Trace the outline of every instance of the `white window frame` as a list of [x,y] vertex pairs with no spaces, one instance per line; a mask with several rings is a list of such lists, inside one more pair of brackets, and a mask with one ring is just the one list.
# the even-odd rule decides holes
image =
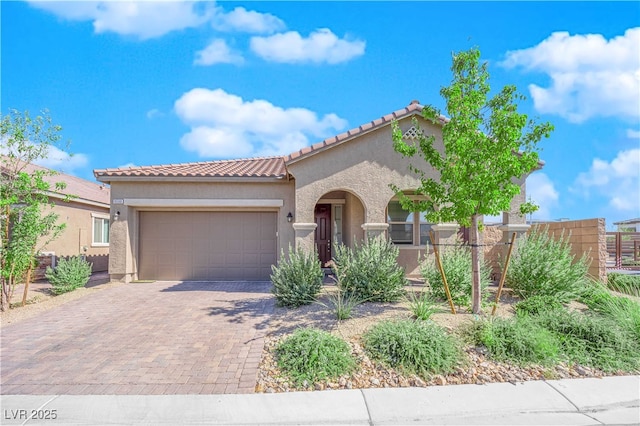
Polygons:
[[[96,242],[94,238],[95,236],[95,229],[96,219],[102,220],[102,225],[104,228],[104,221],[107,221],[109,228],[110,232],[110,216],[105,214],[91,213],[92,220],[91,243],[91,247],[109,247],[109,241],[105,242]],[[108,234],[107,239],[108,237],[110,241],[110,237]],[[103,232],[100,233],[103,235]]]

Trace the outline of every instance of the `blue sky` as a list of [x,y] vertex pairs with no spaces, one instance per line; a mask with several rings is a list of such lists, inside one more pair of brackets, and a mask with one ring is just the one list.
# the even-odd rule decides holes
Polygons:
[[285,154],[404,107],[413,99],[443,108],[439,89],[450,82],[451,53],[477,46],[490,65],[491,85],[495,90],[512,83],[527,97],[520,110],[555,125],[556,131],[540,145],[546,166],[528,179],[528,194],[542,207],[533,217],[542,219],[606,217],[609,229],[614,221],[640,216],[640,5],[636,2],[440,2],[114,2],[1,2],[1,105],[3,114],[10,108],[36,113],[46,107],[56,123],[62,124],[73,158],[54,151],[44,164],[93,181],[94,168],[172,163]]

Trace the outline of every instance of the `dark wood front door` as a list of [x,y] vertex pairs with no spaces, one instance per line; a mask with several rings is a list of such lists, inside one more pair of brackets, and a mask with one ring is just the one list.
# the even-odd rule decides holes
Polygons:
[[315,222],[317,226],[315,230],[315,244],[321,264],[324,267],[330,261],[332,256],[331,251],[331,204],[318,204],[315,208]]

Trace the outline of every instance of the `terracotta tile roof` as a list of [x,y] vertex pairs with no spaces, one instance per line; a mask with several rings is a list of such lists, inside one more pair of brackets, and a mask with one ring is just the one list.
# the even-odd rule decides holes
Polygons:
[[266,157],[257,158],[226,160],[203,162],[148,166],[100,169],[94,170],[94,174],[98,179],[110,177],[264,177],[277,178],[286,176],[287,173],[283,157]]
[[[394,120],[399,120],[403,118],[421,113],[423,106],[416,100],[414,100],[406,107],[388,114],[340,134],[329,138],[323,141],[290,154],[284,157],[286,163],[305,157],[331,146],[332,145],[341,143],[351,139],[363,133],[368,132],[374,129],[388,125]],[[441,116],[438,120],[443,124],[447,121],[445,117]]]
[[[110,188],[102,184],[89,181],[70,175],[59,172],[53,176],[45,175],[44,180],[50,183],[52,192],[64,195],[71,195],[77,197],[72,200],[75,202],[83,202],[83,200],[109,205],[110,203]],[[25,165],[24,172],[31,173],[38,170],[50,170],[44,167],[32,164]],[[58,182],[62,182],[66,183],[66,188],[61,191],[55,191],[54,185]]]

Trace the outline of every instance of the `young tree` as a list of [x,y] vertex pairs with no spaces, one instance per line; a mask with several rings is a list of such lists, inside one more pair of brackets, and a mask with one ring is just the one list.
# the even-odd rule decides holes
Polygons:
[[[414,201],[395,188],[404,208],[411,211],[429,211],[427,216],[430,221],[437,222],[455,221],[470,228],[472,244],[472,267],[473,271],[472,308],[474,313],[481,313],[480,261],[478,245],[481,225],[479,221],[482,215],[495,215],[510,209],[510,202],[521,190],[515,181],[537,169],[539,160],[536,145],[544,137],[549,137],[554,127],[549,123],[536,124],[525,115],[517,111],[517,102],[526,98],[517,92],[515,86],[506,86],[492,98],[488,99],[490,89],[487,63],[480,63],[480,52],[476,47],[472,49],[454,54],[452,67],[453,79],[450,86],[442,88],[440,92],[446,103],[446,111],[449,118],[442,127],[443,153],[435,145],[435,137],[419,131],[418,143],[406,142],[397,123],[393,123],[393,137],[394,149],[405,157],[419,155],[439,173],[435,178],[411,164],[410,168],[422,181],[417,193],[428,197],[430,201]],[[435,124],[441,116],[439,110],[432,106],[425,106],[421,112],[425,119]],[[538,208],[530,203],[524,203],[521,208],[522,215],[533,211]],[[414,119],[414,125],[419,129],[418,123]]]
[[56,173],[42,168],[30,172],[29,164],[48,156],[50,148],[56,145],[61,138],[60,133],[62,127],[51,124],[51,120],[46,111],[42,115],[32,119],[28,112],[21,113],[12,109],[8,115],[0,116],[0,261],[1,297],[0,309],[5,310],[10,307],[10,300],[16,285],[25,279],[24,305],[39,243],[44,245],[60,234],[66,224],[55,224],[59,216],[52,212],[45,213],[45,209],[50,206],[48,192],[52,190],[61,191],[65,185],[59,182],[52,186],[45,177]]

